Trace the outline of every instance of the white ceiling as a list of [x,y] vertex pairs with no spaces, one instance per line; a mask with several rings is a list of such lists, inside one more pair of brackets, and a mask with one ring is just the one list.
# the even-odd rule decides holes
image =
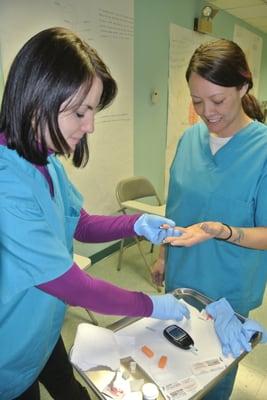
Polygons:
[[252,26],[266,33],[267,33],[267,0],[209,0],[208,3],[215,6],[217,8],[222,9],[238,18],[243,20]]

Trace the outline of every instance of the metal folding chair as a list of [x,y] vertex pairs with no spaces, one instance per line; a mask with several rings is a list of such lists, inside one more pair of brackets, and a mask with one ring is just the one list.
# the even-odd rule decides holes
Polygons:
[[[165,215],[165,207],[151,182],[146,178],[141,176],[137,176],[121,180],[117,185],[116,190],[116,197],[120,207],[120,211],[126,215],[129,211],[138,211],[144,213],[149,213],[159,215]],[[139,238],[136,235],[134,238],[146,266],[151,273],[151,270],[141,246]],[[117,270],[121,269],[122,258],[124,249],[125,240],[123,238],[120,243],[119,257],[118,261]],[[153,250],[153,244],[151,247],[151,253]],[[142,201],[146,198],[146,202]]]

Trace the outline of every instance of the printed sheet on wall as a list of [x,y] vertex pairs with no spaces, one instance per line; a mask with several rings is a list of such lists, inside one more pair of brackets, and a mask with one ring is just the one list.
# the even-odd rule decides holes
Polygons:
[[69,161],[64,162],[69,176],[85,198],[85,208],[91,213],[111,213],[117,210],[118,206],[115,197],[115,185],[120,179],[133,175],[133,33],[134,27],[133,0],[78,0],[74,1],[64,0],[33,1],[29,0],[2,0],[0,18],[0,37],[3,71],[5,78],[13,58],[24,43],[32,36],[43,29],[55,26],[63,26],[75,31],[93,47],[95,48],[108,66],[119,87],[118,95],[111,107],[97,114],[95,124],[95,133],[89,137],[90,160],[86,167],[78,170],[71,166]]
[[238,25],[235,25],[234,34],[233,40],[241,47],[245,54],[253,77],[253,87],[251,93],[258,97],[258,93],[260,72],[261,60],[263,41],[261,37],[250,31]]
[[[170,39],[169,62],[169,83],[168,112],[167,135],[166,153],[165,176],[165,192],[167,192],[169,179],[169,169],[175,153],[178,141],[185,129],[198,121],[198,117],[193,108],[185,76],[186,69],[190,59],[195,49],[204,41],[202,35],[191,30],[174,24],[170,24]],[[205,35],[205,42],[208,41],[215,40],[212,36]]]

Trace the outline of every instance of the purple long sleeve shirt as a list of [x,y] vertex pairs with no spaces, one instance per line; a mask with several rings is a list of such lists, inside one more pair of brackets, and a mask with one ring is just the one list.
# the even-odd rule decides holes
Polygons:
[[[103,314],[129,316],[150,316],[153,309],[152,301],[148,295],[140,292],[126,290],[107,282],[93,277],[80,269],[75,262],[66,273],[53,280],[37,286],[41,290],[58,298],[70,305],[84,307]],[[87,243],[96,243],[110,241],[127,237],[135,236],[133,226],[139,215],[104,216],[94,215],[90,215],[82,208],[74,236],[76,240]],[[54,196],[53,183],[46,166],[35,166],[43,174],[49,185],[51,196]],[[6,140],[4,134],[0,132],[0,145],[6,145]]]
[[83,271],[74,263],[69,270],[58,278],[38,286],[42,290],[56,297],[73,306],[80,306],[102,314],[128,316],[134,317],[137,316],[150,316],[152,312],[153,307],[151,299],[144,293],[126,290],[100,279],[94,278]]
[[[118,287],[107,282],[93,277],[79,268],[75,262],[72,267],[64,274],[58,278],[37,286],[40,289],[62,300],[70,305],[84,307],[97,312],[110,315],[137,316],[150,316],[153,308],[151,298],[144,293],[126,290]],[[75,239],[84,242],[101,242],[113,240],[134,235],[133,224],[140,215],[102,216],[96,216],[87,214],[85,210],[81,209],[81,216],[74,235]]]
[[[137,316],[150,316],[152,312],[153,308],[152,302],[149,296],[144,293],[126,290],[99,279],[94,278],[80,269],[74,261],[71,268],[64,274],[56,279],[37,286],[40,289],[58,298],[71,305],[84,307],[99,313],[110,315]],[[75,231],[74,238],[79,241],[87,243],[96,243],[110,241],[127,237],[135,236],[133,226],[139,215],[104,216],[96,215],[89,215],[83,208],[80,214],[80,218]],[[44,166],[36,166],[48,181],[51,195],[54,193],[52,180],[49,174],[48,169]]]

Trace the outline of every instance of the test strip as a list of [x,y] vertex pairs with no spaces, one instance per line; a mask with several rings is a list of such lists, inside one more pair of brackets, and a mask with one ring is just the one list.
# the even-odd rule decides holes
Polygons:
[[158,363],[158,367],[162,369],[165,368],[165,367],[167,363],[167,356],[163,355],[164,356],[161,356]]
[[154,356],[154,352],[147,346],[145,345],[141,347],[142,352],[148,357],[151,358]]

